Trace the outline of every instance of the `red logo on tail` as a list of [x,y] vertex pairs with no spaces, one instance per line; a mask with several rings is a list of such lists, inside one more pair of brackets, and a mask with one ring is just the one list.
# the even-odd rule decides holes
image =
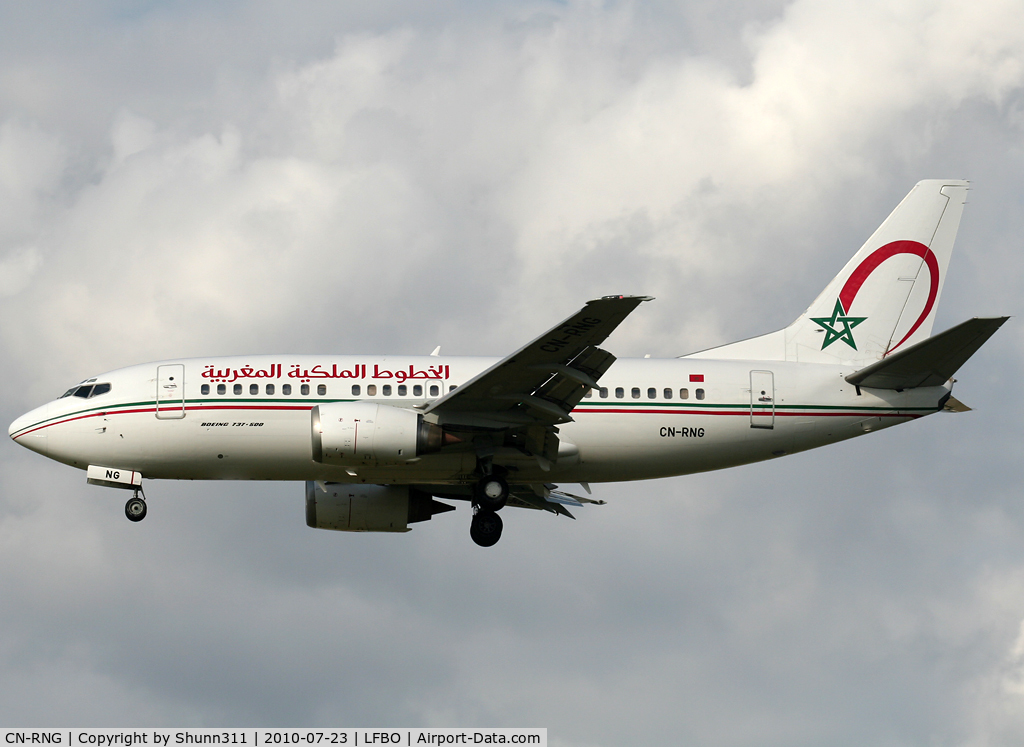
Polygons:
[[898,254],[909,254],[921,257],[929,269],[930,277],[930,287],[928,296],[922,312],[919,317],[900,341],[887,350],[886,354],[890,353],[901,345],[917,330],[933,309],[938,294],[940,277],[937,258],[928,247],[918,242],[906,240],[900,240],[882,246],[869,255],[853,272],[843,287],[839,295],[839,300],[847,313],[851,313],[851,309],[854,299],[867,278],[886,260]]

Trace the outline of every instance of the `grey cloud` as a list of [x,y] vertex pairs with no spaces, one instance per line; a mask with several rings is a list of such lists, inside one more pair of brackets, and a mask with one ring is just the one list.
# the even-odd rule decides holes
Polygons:
[[[1020,314],[1022,24],[1014,3],[906,5],[778,4],[367,4],[332,10],[306,5],[155,6],[143,11],[100,2],[68,12],[6,8],[0,34],[0,369],[7,422],[82,378],[116,366],[177,355],[286,351],[504,353],[591,297],[614,291],[656,294],[609,342],[618,355],[674,355],[778,327],[796,317],[917,179],[949,175],[975,179],[936,328],[979,314]],[[1020,739],[1023,562],[1019,497],[1021,334],[1012,321],[960,373],[955,395],[977,408],[770,463],[650,483],[594,487],[610,505],[580,511],[578,522],[521,512],[507,516],[506,537],[489,553],[469,543],[465,508],[395,537],[337,535],[305,528],[298,484],[162,483],[149,486],[151,517],[137,527],[122,520],[119,495],[85,485],[81,474],[9,445],[0,455],[0,710],[5,724],[548,725],[553,744],[1001,744]]]

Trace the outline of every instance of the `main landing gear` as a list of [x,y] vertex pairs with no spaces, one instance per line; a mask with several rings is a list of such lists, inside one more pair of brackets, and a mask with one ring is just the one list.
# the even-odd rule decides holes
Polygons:
[[493,512],[498,511],[505,506],[509,495],[509,487],[507,483],[501,476],[491,475],[485,477],[478,482],[474,488],[474,502],[483,509]]
[[503,525],[502,518],[495,512],[477,506],[471,523],[470,532],[471,537],[476,544],[483,547],[490,547],[497,543],[501,536]]
[[128,500],[125,506],[125,513],[127,518],[133,522],[138,522],[144,519],[147,514],[147,505],[141,490],[135,492],[132,498]]
[[506,505],[509,495],[509,487],[505,479],[499,475],[487,474],[473,488],[474,515],[471,523],[470,532],[471,537],[476,544],[483,547],[493,546],[500,539],[503,527],[503,523],[497,512]]

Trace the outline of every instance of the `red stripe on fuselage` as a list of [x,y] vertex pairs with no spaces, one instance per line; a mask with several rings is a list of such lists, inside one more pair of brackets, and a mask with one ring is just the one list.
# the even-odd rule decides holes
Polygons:
[[[680,415],[746,416],[750,414],[749,408],[726,411],[696,409],[690,410],[676,409],[597,408],[575,409],[572,414],[598,413],[603,414],[655,414]],[[884,417],[917,418],[923,414],[892,412],[827,412],[811,411],[807,412],[777,411],[773,415],[780,417]],[[67,418],[31,428],[12,437],[14,440],[34,432],[54,426],[89,418],[124,414],[157,413],[156,406],[152,407],[90,413]],[[198,405],[184,408],[188,411],[233,410],[276,411],[300,411],[312,409],[312,405]],[[766,415],[771,413],[754,413]]]
[[[751,414],[750,408],[727,411],[667,409],[615,409],[611,408],[595,409],[589,409],[582,410],[574,410],[572,414],[585,413],[640,414],[669,414],[746,416]],[[809,411],[804,412],[782,411],[777,411],[773,414],[778,417],[794,416],[809,417],[854,417],[858,416],[871,417],[920,417],[922,414],[917,414],[894,412],[831,412]],[[754,415],[771,416],[772,412],[755,412]]]
[[[25,435],[50,427],[83,419],[123,414],[156,413],[158,408],[154,407],[109,411],[104,411],[79,415],[36,426],[11,437],[15,440]],[[242,405],[199,405],[183,408],[187,411],[214,410],[272,410],[293,411],[310,410],[312,405],[281,406],[261,405],[246,406]],[[168,411],[165,407],[163,411]]]

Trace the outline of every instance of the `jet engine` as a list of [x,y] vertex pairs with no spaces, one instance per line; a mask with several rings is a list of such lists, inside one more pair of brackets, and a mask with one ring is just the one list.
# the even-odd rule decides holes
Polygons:
[[328,483],[322,487],[317,482],[306,482],[306,522],[308,527],[345,531],[398,532],[410,531],[407,524],[430,520],[434,514],[454,510],[453,506],[433,500],[430,494],[405,486]]
[[410,410],[367,402],[343,402],[314,406],[311,411],[312,453],[314,461],[325,464],[347,465],[386,464],[401,463],[439,450],[442,446],[460,440],[445,433],[439,425],[426,422],[421,414]]

